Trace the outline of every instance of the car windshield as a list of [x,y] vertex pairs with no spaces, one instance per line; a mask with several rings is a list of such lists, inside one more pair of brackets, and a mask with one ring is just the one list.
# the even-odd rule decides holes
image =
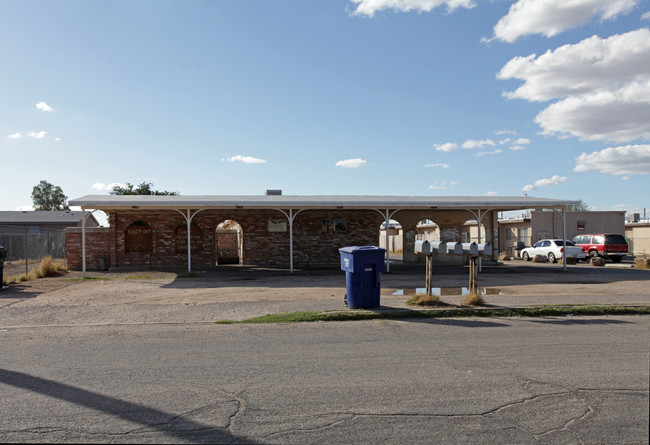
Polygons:
[[608,244],[627,244],[627,243],[624,237],[620,235],[606,235],[605,238],[605,243]]
[[[561,240],[554,240],[554,243],[558,246],[563,246],[563,241]],[[566,246],[574,246],[576,245],[572,242],[567,240],[566,242]]]

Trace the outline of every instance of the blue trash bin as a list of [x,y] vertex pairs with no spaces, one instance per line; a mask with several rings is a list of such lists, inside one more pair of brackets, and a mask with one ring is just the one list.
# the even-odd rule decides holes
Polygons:
[[346,272],[346,300],[348,307],[353,309],[364,308],[375,308],[380,306],[381,277],[381,273],[384,269],[385,249],[373,246],[350,246],[339,249],[341,260],[341,269]]

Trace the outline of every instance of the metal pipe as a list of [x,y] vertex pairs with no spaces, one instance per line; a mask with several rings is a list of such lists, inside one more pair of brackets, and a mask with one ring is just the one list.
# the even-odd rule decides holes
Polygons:
[[82,208],[82,277],[85,278],[86,276],[86,221],[85,208]]

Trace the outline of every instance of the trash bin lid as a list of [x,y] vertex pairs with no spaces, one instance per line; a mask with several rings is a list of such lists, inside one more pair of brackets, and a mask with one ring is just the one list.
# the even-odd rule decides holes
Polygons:
[[340,252],[351,253],[361,251],[380,251],[378,250],[384,251],[385,249],[379,247],[373,246],[347,246],[349,247],[344,247],[339,249]]

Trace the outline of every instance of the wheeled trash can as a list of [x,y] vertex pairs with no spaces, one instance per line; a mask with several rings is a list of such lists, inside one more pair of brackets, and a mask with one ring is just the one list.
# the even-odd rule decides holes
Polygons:
[[380,306],[381,274],[384,271],[385,249],[373,246],[350,246],[339,249],[341,261],[341,269],[346,272],[346,300],[348,307],[353,309],[364,308],[375,308]]

